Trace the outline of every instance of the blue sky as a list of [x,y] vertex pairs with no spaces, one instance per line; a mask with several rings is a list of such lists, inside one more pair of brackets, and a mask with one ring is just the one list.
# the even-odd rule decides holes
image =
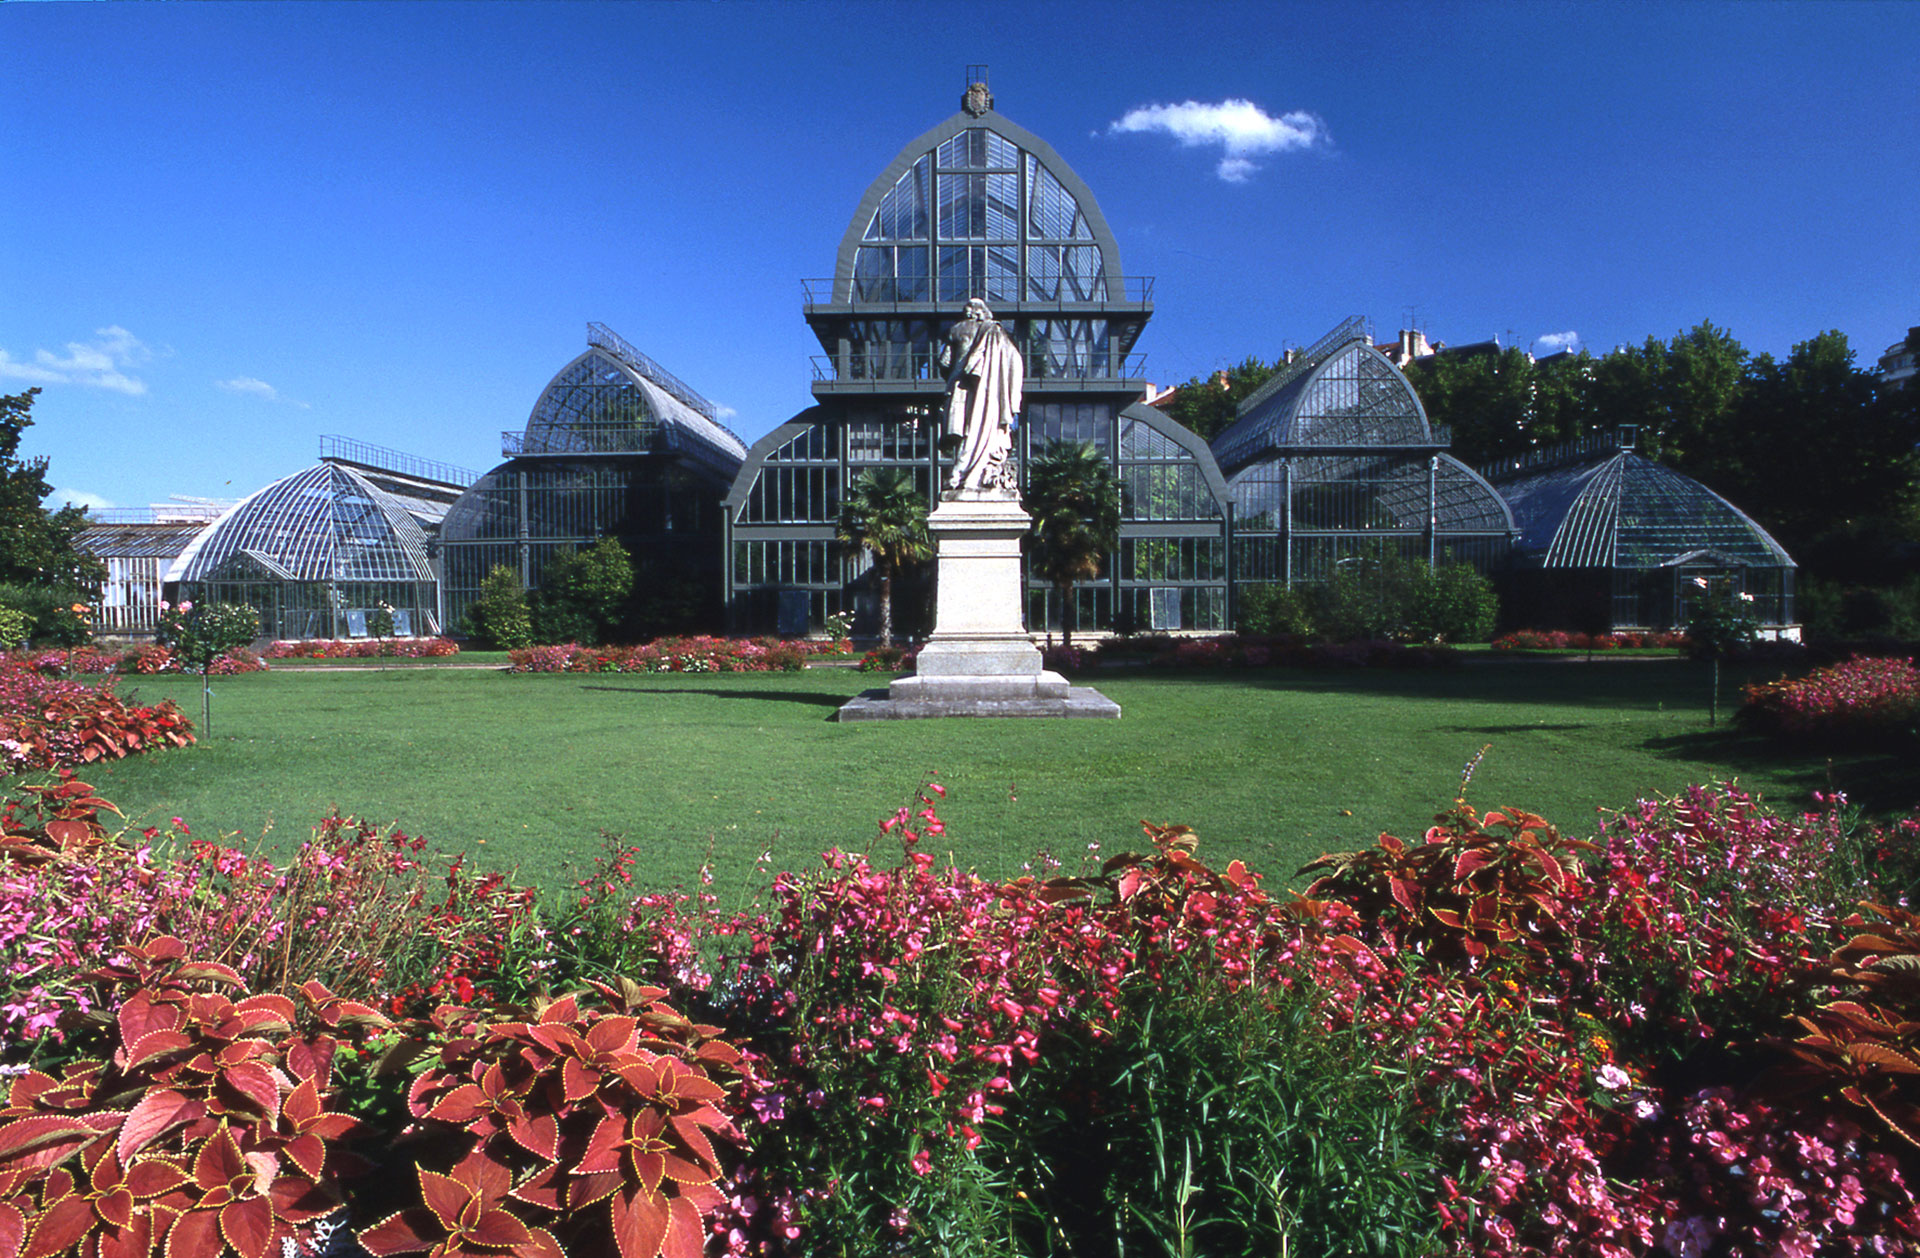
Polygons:
[[25,453],[50,456],[52,481],[81,500],[126,507],[182,495],[237,497],[313,462],[320,433],[342,434],[484,471],[555,371],[583,349],[587,321],[603,321],[730,412],[728,423],[749,442],[808,405],[812,340],[800,315],[801,279],[825,275],[859,196],[902,145],[956,109],[967,64],[987,63],[999,112],[1049,140],[1097,194],[1131,274],[1156,276],[1156,314],[1140,343],[1149,377],[1163,384],[1313,339],[1350,313],[1370,316],[1383,340],[1412,315],[1435,339],[1548,345],[1570,333],[1596,352],[1712,319],[1759,352],[1838,327],[1869,363],[1920,315],[1920,4],[1210,4],[632,3],[124,5],[0,2],[0,393],[42,385]]

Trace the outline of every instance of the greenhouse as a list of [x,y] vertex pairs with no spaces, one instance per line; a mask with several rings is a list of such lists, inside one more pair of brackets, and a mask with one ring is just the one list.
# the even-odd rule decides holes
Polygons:
[[[843,488],[868,469],[892,467],[911,471],[934,506],[946,461],[935,444],[946,385],[934,352],[970,297],[984,299],[1026,356],[1025,404],[1014,449],[1020,466],[1052,440],[1089,441],[1107,453],[1129,497],[1119,552],[1075,592],[1081,626],[1220,629],[1228,624],[1225,486],[1204,443],[1175,421],[1137,402],[1145,388],[1133,346],[1152,313],[1150,280],[1124,275],[1117,245],[1091,192],[1047,143],[997,114],[984,83],[970,82],[961,110],[901,149],[863,195],[842,238],[832,278],[805,281],[804,315],[824,352],[814,362],[813,406],[754,445],[725,502],[728,626],[734,632],[808,633],[843,611],[855,613],[855,632],[870,633],[878,623],[878,597],[866,553],[843,553],[833,534]],[[925,570],[895,579],[895,625],[909,634],[931,625],[931,572]],[[1028,626],[1037,632],[1061,624],[1057,592],[1030,581]]]
[[256,491],[201,532],[171,564],[164,581],[180,600],[247,603],[259,614],[262,634],[275,639],[357,637],[369,634],[369,616],[377,609],[390,608],[395,632],[402,636],[441,633],[437,584],[430,560],[427,532],[408,504],[376,483],[367,472],[338,462],[325,461]]
[[608,328],[590,323],[587,350],[560,370],[542,391],[523,430],[502,433],[502,452],[509,460],[481,477],[448,510],[439,537],[447,624],[460,627],[486,573],[501,565],[516,572],[524,588],[537,590],[552,556],[611,537],[620,541],[633,558],[637,577],[636,630],[700,628],[718,620],[721,594],[714,557],[722,545],[718,503],[747,452],[743,443],[717,420],[714,405]]
[[1310,584],[1327,581],[1341,565],[1395,559],[1432,563],[1465,562],[1487,573],[1503,564],[1515,527],[1506,505],[1486,480],[1447,453],[1449,434],[1430,425],[1419,397],[1404,375],[1373,346],[1364,320],[1352,317],[1296,357],[1238,406],[1238,418],[1211,443],[1234,503],[1233,568],[1235,583]]
[[1697,481],[1635,453],[1630,428],[1538,453],[1488,472],[1511,507],[1519,531],[1512,568],[1502,579],[1507,615],[1514,623],[1588,631],[1670,628],[1685,624],[1689,603],[1705,583],[1749,596],[1764,630],[1777,637],[1794,635],[1794,563],[1785,550],[1751,518]]

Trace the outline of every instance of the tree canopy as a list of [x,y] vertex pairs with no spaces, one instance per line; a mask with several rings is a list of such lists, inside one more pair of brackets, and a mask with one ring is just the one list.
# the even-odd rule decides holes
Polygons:
[[1250,355],[1237,366],[1206,377],[1196,376],[1178,386],[1174,395],[1157,408],[1210,442],[1235,421],[1239,403],[1273,376],[1281,363],[1268,363]]
[[47,458],[20,459],[19,452],[23,431],[32,425],[31,409],[39,388],[31,388],[19,395],[0,395],[0,583],[28,583],[78,590],[92,589],[106,576],[100,560],[76,548],[75,539],[87,522],[84,508],[66,507],[50,512],[44,504],[53,489],[46,476]]

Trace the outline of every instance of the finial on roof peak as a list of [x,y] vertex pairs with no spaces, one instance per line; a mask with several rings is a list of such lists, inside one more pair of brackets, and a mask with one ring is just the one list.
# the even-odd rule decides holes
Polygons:
[[969,115],[977,118],[991,111],[994,106],[994,99],[988,85],[988,66],[981,64],[967,66],[967,86],[961,100],[961,107]]

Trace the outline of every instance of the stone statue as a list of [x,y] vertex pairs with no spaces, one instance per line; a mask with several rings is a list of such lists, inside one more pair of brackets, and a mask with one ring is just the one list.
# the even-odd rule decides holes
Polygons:
[[983,300],[969,300],[963,318],[952,326],[939,350],[939,362],[947,372],[948,396],[944,449],[953,450],[956,460],[947,485],[963,496],[988,493],[1017,495],[1017,476],[1011,460],[1012,422],[1023,406],[1024,362],[1019,350]]

